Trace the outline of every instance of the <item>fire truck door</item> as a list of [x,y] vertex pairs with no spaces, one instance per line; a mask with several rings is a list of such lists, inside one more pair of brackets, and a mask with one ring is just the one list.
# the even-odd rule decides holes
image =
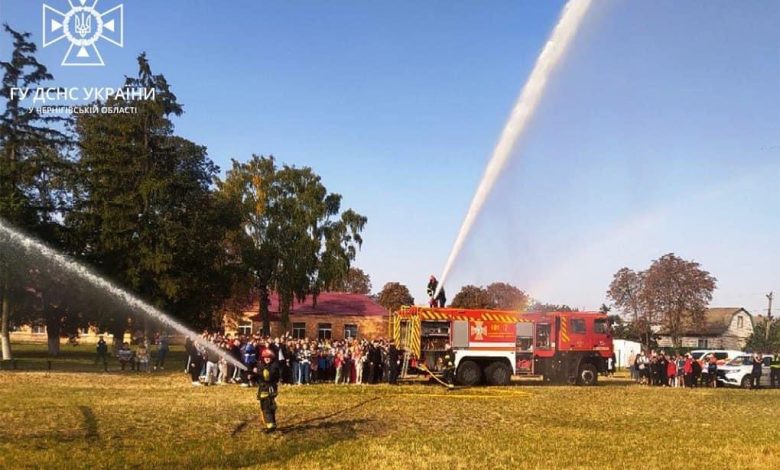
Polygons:
[[534,328],[534,324],[530,322],[521,322],[516,324],[516,374],[534,374],[533,348]]
[[534,348],[536,352],[536,355],[544,357],[550,357],[553,353],[554,342],[552,337],[551,326],[549,323],[537,323],[535,326],[535,341]]

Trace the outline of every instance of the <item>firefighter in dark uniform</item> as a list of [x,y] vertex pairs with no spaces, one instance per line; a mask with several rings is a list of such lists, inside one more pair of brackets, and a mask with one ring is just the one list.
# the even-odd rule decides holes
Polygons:
[[780,387],[780,353],[775,353],[772,358],[770,366],[770,373],[771,387],[774,388]]
[[280,378],[280,369],[278,364],[275,360],[275,353],[269,348],[265,348],[261,354],[261,361],[254,370],[257,375],[257,379],[259,386],[257,397],[259,401],[262,412],[262,417],[265,428],[265,432],[270,433],[276,431],[276,421],[275,416],[276,406],[275,399],[277,395],[278,385]]
[[438,281],[434,275],[431,275],[428,283],[426,291],[429,297],[429,306],[434,308],[437,307],[444,308],[446,303],[446,295],[443,287],[439,289],[438,296],[436,293],[438,285]]
[[448,344],[444,347],[446,348],[445,353],[443,357],[443,373],[444,379],[447,383],[451,385],[454,383],[455,373],[455,364],[454,366],[455,357],[454,352],[451,346]]

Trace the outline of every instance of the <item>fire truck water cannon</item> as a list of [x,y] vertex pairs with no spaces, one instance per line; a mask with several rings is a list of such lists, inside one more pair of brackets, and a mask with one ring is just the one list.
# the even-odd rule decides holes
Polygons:
[[[448,375],[459,385],[470,386],[486,383],[490,385],[508,385],[513,376],[541,376],[546,381],[585,385],[596,385],[599,373],[606,373],[608,360],[613,354],[613,343],[606,315],[598,312],[531,312],[423,307],[403,307],[393,315],[393,337],[405,352],[401,375],[406,376],[410,369],[429,370],[440,375]],[[449,368],[444,363],[444,356],[452,356]]]

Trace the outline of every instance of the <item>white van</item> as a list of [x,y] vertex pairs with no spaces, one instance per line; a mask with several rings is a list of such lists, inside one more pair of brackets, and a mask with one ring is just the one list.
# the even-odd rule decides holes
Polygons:
[[722,365],[732,359],[745,353],[741,351],[731,350],[710,350],[702,349],[700,350],[693,350],[689,352],[695,360],[699,361],[703,366],[709,362],[709,356],[714,355],[718,361],[718,365]]
[[701,380],[704,385],[709,382],[708,367],[709,361],[711,356],[715,356],[718,366],[719,367],[727,363],[733,359],[741,355],[745,352],[733,350],[708,350],[703,349],[699,350],[692,350],[690,353],[694,360],[697,360],[702,367],[702,373]]

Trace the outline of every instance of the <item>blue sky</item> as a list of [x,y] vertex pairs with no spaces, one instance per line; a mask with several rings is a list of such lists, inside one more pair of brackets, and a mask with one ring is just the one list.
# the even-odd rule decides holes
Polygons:
[[[118,86],[124,74],[135,74],[135,55],[146,50],[156,72],[165,74],[185,108],[176,132],[208,147],[210,157],[225,170],[231,159],[245,160],[253,153],[275,155],[281,162],[315,168],[331,191],[343,193],[345,204],[370,218],[357,264],[370,274],[376,291],[387,281],[401,281],[422,304],[428,275],[440,273],[477,184],[507,116],[564,3],[560,1],[293,2],[176,0],[125,0],[125,48],[100,43],[105,68],[60,67],[65,47],[59,43],[40,51],[39,58],[49,66],[59,86]],[[624,266],[642,270],[668,251],[697,261],[719,279],[714,306],[743,306],[758,314],[766,305],[765,293],[780,289],[779,219],[780,135],[780,2],[640,2],[601,0],[594,3],[575,42],[547,89],[537,113],[484,210],[446,287],[451,298],[464,283],[511,282],[541,300],[596,310],[615,271]],[[41,45],[41,0],[0,0],[0,19],[32,34]],[[67,0],[46,0],[52,6],[67,11]],[[98,10],[110,9],[120,1],[100,0]],[[10,45],[3,35],[0,52],[6,58]]]

